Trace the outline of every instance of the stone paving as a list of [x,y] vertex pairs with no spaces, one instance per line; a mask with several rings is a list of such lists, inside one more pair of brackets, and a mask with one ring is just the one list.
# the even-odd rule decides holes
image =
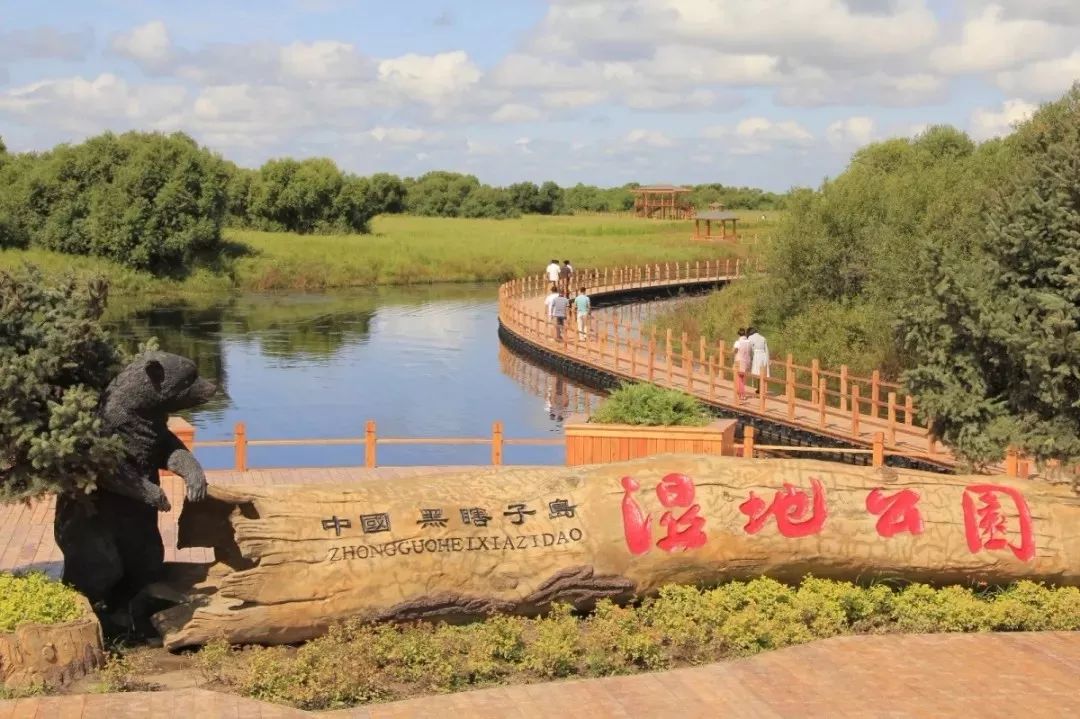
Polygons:
[[504,687],[321,713],[310,713],[200,689],[163,692],[33,698],[0,703],[0,719],[118,719],[130,717],[172,719],[288,719],[318,716],[337,719],[392,719],[427,718],[437,714],[474,719],[535,719],[581,715],[625,718],[800,717],[975,717],[989,719],[1023,716],[1027,719],[1080,716],[1080,633],[1017,633],[1013,634],[892,635],[841,637],[707,666],[631,676]]

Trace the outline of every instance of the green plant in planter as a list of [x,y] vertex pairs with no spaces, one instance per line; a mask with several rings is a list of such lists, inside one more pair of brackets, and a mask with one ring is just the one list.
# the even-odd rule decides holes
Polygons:
[[80,602],[81,595],[72,588],[51,579],[42,572],[31,572],[22,577],[7,573],[0,573],[0,632],[10,632],[23,623],[54,624],[71,621],[83,617],[83,608]]
[[704,426],[713,419],[701,402],[686,393],[645,383],[623,385],[609,396],[598,408],[589,421],[594,423],[654,426]]

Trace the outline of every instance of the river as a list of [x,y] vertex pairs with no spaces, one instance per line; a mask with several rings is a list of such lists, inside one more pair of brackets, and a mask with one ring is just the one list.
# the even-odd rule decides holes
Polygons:
[[[497,334],[496,284],[426,286],[316,293],[242,294],[191,300],[131,310],[115,306],[108,324],[129,343],[156,336],[161,349],[193,358],[203,375],[219,383],[219,394],[210,404],[186,414],[201,440],[231,439],[235,422],[245,422],[249,439],[362,438],[366,419],[375,420],[380,437],[488,437],[494,420],[503,421],[505,438],[559,438],[564,416],[596,403],[598,395],[537,367],[501,347]],[[362,465],[361,446],[249,447],[249,467]],[[381,465],[488,464],[491,450],[487,445],[451,446],[379,445],[378,460]],[[562,464],[563,448],[548,446],[507,446],[503,452],[506,464]],[[231,448],[202,448],[196,454],[207,468],[230,468],[233,462]],[[655,302],[647,308],[602,310],[620,313],[623,324],[657,308]]]

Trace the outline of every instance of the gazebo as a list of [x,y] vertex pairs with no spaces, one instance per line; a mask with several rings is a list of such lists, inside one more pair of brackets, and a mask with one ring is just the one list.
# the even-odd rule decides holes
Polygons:
[[662,184],[658,185],[641,186],[631,190],[634,195],[634,213],[636,217],[642,218],[665,219],[688,219],[694,216],[694,207],[687,201],[686,196],[691,192],[690,188]]
[[[716,239],[723,240],[737,238],[737,228],[738,214],[728,211],[710,210],[694,215],[695,231],[692,239],[703,240],[711,240]],[[720,223],[720,232],[719,236],[712,236],[711,223],[715,221]],[[729,236],[727,227],[730,221],[732,229]],[[704,235],[702,231],[702,223],[704,223]]]

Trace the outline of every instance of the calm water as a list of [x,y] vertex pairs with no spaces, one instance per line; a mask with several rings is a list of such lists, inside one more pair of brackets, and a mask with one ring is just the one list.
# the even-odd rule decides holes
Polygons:
[[[195,358],[203,375],[218,381],[220,392],[212,403],[189,414],[199,439],[230,439],[236,422],[245,421],[249,439],[362,437],[365,419],[376,420],[380,436],[490,436],[492,420],[502,420],[506,438],[561,438],[561,417],[596,401],[596,395],[536,367],[502,347],[497,337],[496,285],[458,285],[348,292],[240,295],[131,311],[117,309],[111,324],[123,337],[140,340],[155,335],[162,349]],[[340,447],[249,447],[249,463],[251,467],[356,465],[363,462],[362,446]],[[489,446],[378,446],[379,464],[487,464],[490,458]],[[515,464],[554,464],[563,462],[562,447],[505,447],[505,462]],[[209,469],[232,466],[232,448],[200,448],[196,454]]]

